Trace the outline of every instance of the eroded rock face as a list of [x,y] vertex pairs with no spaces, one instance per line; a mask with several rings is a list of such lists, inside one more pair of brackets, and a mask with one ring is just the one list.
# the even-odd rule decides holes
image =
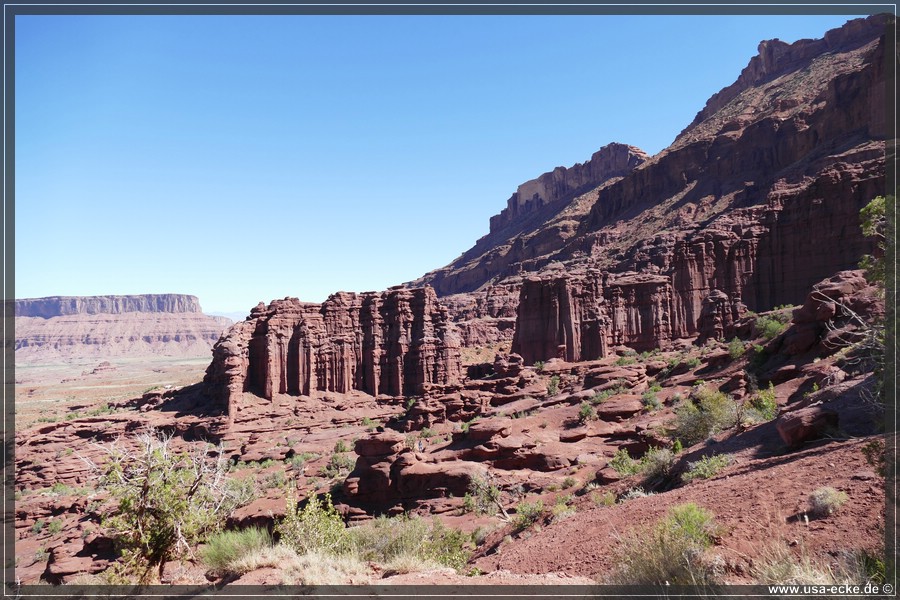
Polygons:
[[490,219],[490,233],[496,233],[525,216],[536,211],[542,207],[571,197],[581,191],[585,191],[607,180],[625,175],[648,159],[648,155],[638,148],[618,143],[612,143],[602,148],[592,155],[591,159],[568,168],[559,167],[534,179],[519,185],[517,190],[507,202],[507,208]]
[[[671,146],[590,190],[564,194],[563,174],[547,174],[523,187],[492,223],[492,232],[454,263],[424,276],[442,295],[523,281],[516,350],[530,362],[558,356],[597,358],[577,351],[584,326],[572,293],[587,284],[574,282],[592,268],[609,273],[602,292],[608,322],[607,343],[649,349],[668,340],[698,336],[724,338],[744,308],[761,312],[783,304],[801,304],[811,286],[838,271],[855,268],[861,256],[874,250],[859,227],[859,210],[875,196],[885,194],[885,15],[876,15],[828,32],[822,40],[804,40],[791,44],[766,41],[735,83],[716,94]],[[546,281],[563,272],[568,283],[546,283],[540,292],[530,280],[537,274]],[[551,203],[528,198],[558,197]],[[567,206],[551,212],[556,203]]]
[[205,378],[208,391],[230,407],[247,390],[271,399],[275,394],[308,395],[317,391],[344,393],[357,389],[372,395],[413,395],[424,384],[450,384],[460,377],[459,343],[445,308],[440,304],[430,287],[358,294],[342,292],[332,295],[322,304],[304,303],[292,298],[274,301],[268,307],[257,305],[246,321],[237,324],[214,346],[213,359]]

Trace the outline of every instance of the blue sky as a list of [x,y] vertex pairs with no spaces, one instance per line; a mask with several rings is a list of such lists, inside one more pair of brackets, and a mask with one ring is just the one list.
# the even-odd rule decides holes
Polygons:
[[582,162],[607,142],[629,143],[653,155],[669,145],[715,92],[733,82],[764,39],[818,38],[850,16],[16,16],[16,297],[177,292],[198,295],[205,311],[247,311],[258,302],[288,296],[319,302],[335,291],[380,290],[417,277],[456,258],[488,231],[488,222],[520,184],[556,167]]

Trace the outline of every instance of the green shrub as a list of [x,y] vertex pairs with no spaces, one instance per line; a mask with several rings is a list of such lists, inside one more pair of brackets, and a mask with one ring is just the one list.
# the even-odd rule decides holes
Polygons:
[[31,528],[32,533],[37,534],[41,532],[45,525],[45,521],[42,519],[37,519]]
[[653,411],[659,409],[662,405],[656,394],[652,391],[648,390],[642,394],[642,403],[645,408],[649,411]]
[[272,535],[265,529],[254,526],[246,529],[225,531],[211,535],[200,553],[201,559],[211,569],[220,573],[230,573],[232,564],[251,553],[269,547],[273,545]]
[[696,479],[708,479],[714,476],[720,471],[731,463],[732,457],[727,454],[705,456],[697,461],[689,462],[688,469],[682,476],[682,480],[686,483]]
[[347,473],[355,467],[355,460],[352,454],[346,453],[336,453],[331,456],[328,463],[320,469],[319,474],[324,477],[329,478],[335,478]]
[[207,447],[195,447],[191,454],[174,452],[169,446],[171,437],[149,432],[137,437],[137,449],[132,453],[113,446],[109,448],[109,461],[100,481],[117,505],[115,513],[103,520],[104,527],[115,540],[122,553],[120,568],[137,576],[141,582],[148,581],[151,567],[159,565],[160,571],[167,560],[180,557],[189,549],[220,528],[225,518],[236,506],[234,497],[228,493],[225,475],[226,464],[220,448],[215,460],[209,460]]
[[536,371],[536,372],[541,373],[544,369],[545,365],[544,361],[537,361],[534,363],[534,367]]
[[553,375],[547,385],[547,392],[548,396],[553,396],[557,394],[559,390],[560,377],[557,375]]
[[651,448],[645,454],[639,462],[639,471],[649,479],[652,478],[665,477],[669,472],[674,463],[674,455],[671,450],[664,448]]
[[759,421],[768,421],[774,419],[777,414],[778,409],[774,387],[771,382],[766,390],[760,390],[750,399],[750,406],[753,412],[752,417]]
[[692,357],[685,362],[685,363],[690,369],[694,369],[698,367],[699,366],[701,362],[699,358],[697,357]]
[[585,424],[589,421],[597,419],[597,415],[596,412],[590,403],[584,401],[580,406],[578,416],[578,422],[581,424]]
[[594,394],[590,400],[591,405],[596,405],[600,404],[607,399],[613,396],[625,393],[628,390],[621,384],[613,388],[608,389]]
[[49,534],[53,535],[57,534],[61,532],[63,528],[63,523],[61,519],[53,519],[49,524],[47,529]]
[[626,476],[634,475],[640,471],[640,463],[632,458],[624,448],[620,448],[608,463],[608,465],[621,475]]
[[288,462],[293,470],[300,471],[305,463],[311,460],[317,459],[320,455],[315,453],[309,452],[305,452],[298,454],[291,457]]
[[728,343],[728,349],[730,357],[734,360],[739,358],[744,355],[745,351],[745,345],[739,338],[735,337]]
[[540,500],[532,502],[521,502],[517,505],[515,516],[513,520],[513,524],[516,530],[522,530],[527,528],[537,521],[542,515],[544,508],[543,502]]
[[754,328],[758,334],[763,336],[767,340],[772,340],[783,332],[787,327],[790,319],[790,315],[784,312],[780,312],[765,316],[757,317],[754,322]]
[[693,390],[691,401],[682,404],[676,411],[676,415],[672,430],[670,434],[673,439],[680,439],[684,445],[690,446],[706,439],[717,432],[733,427],[736,423],[738,414],[737,406],[733,399],[718,391],[710,390],[704,387]]
[[575,478],[571,477],[566,477],[563,481],[561,485],[562,489],[567,489],[572,487],[576,485],[577,481]]
[[848,499],[848,495],[829,486],[817,488],[808,498],[810,509],[810,513],[815,516],[820,517],[828,516],[836,512]]
[[621,356],[613,363],[617,366],[624,366],[634,364],[638,361],[632,356],[626,356]]
[[344,440],[338,440],[335,445],[333,452],[336,453],[345,453],[350,451],[350,449]]
[[711,544],[715,530],[713,516],[710,512],[692,503],[672,507],[665,518],[652,527],[638,528],[625,538],[619,548],[616,558],[617,569],[611,579],[610,583],[625,585],[708,585],[716,582],[716,573],[704,560],[704,552]]
[[325,494],[323,502],[316,495],[310,496],[303,507],[299,507],[290,491],[286,500],[286,510],[285,517],[276,523],[275,529],[281,538],[281,542],[289,546],[299,554],[314,552],[322,552],[330,554],[342,554],[348,552],[350,548],[343,521],[333,506],[330,494]]

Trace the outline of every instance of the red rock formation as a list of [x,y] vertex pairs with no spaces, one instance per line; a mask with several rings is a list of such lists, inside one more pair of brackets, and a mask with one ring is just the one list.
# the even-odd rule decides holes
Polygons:
[[210,393],[231,407],[244,391],[252,391],[271,399],[275,394],[308,395],[316,391],[345,392],[359,390],[374,395],[414,395],[424,384],[448,384],[460,378],[459,344],[445,308],[439,304],[432,288],[394,289],[381,293],[338,293],[331,296],[321,305],[301,302],[292,298],[274,301],[268,307],[258,305],[247,320],[237,324],[216,344],[205,380]]
[[[743,307],[762,312],[777,305],[801,303],[812,285],[835,272],[852,268],[873,249],[859,227],[859,211],[872,197],[885,193],[885,15],[876,15],[828,32],[822,40],[803,40],[790,45],[777,41],[765,42],[736,82],[711,98],[692,124],[665,150],[573,199],[562,211],[542,212],[542,192],[516,194],[502,217],[492,220],[492,232],[452,264],[424,276],[443,294],[481,288],[493,281],[505,286],[539,270],[546,279],[550,268],[574,276],[594,267],[610,273],[602,288],[609,322],[608,343],[648,348],[672,339],[697,336],[723,336]],[[556,290],[528,289],[529,305],[519,309],[518,351],[530,362],[560,355],[593,357],[576,352],[580,314],[572,313],[572,325],[565,324],[569,283]],[[549,174],[530,183],[553,197],[565,190],[562,174]],[[629,273],[643,273],[648,279],[633,279]],[[470,335],[475,340],[487,337],[480,332]],[[525,225],[514,227],[514,215]]]
[[534,179],[519,185],[517,191],[508,199],[506,208],[490,219],[490,234],[500,231],[528,215],[547,205],[570,199],[579,193],[589,190],[610,179],[624,176],[649,158],[641,149],[619,143],[611,143],[593,154],[590,160],[583,163],[579,163],[569,168],[559,167]]

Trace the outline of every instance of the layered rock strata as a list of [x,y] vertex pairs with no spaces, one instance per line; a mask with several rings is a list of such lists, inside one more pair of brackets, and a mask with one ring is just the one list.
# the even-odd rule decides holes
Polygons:
[[332,295],[322,304],[304,303],[294,298],[274,301],[267,307],[261,304],[254,308],[247,320],[232,327],[213,348],[213,359],[205,378],[209,392],[231,408],[244,392],[251,391],[269,399],[279,394],[308,396],[317,391],[345,393],[355,389],[373,395],[414,395],[425,384],[449,384],[459,379],[461,373],[459,343],[448,315],[431,288],[394,289],[381,293],[369,292],[361,294],[342,292]]
[[15,300],[15,317],[39,317],[47,319],[60,316],[84,314],[120,314],[132,312],[153,313],[202,313],[197,296],[180,294],[145,294],[143,295],[71,296],[59,296],[39,298],[19,299]]
[[[859,225],[859,210],[875,196],[885,194],[885,30],[889,23],[884,14],[851,21],[817,40],[765,42],[735,83],[716,94],[670,147],[653,157],[637,161],[630,169],[577,196],[562,194],[562,178],[546,175],[518,191],[505,211],[492,220],[492,232],[450,265],[422,277],[445,295],[520,281],[536,274],[552,279],[551,270],[576,278],[595,268],[609,273],[609,280],[630,278],[629,272],[656,277],[620,285],[622,296],[612,299],[613,290],[604,290],[611,344],[623,343],[639,348],[682,337],[727,335],[744,306],[759,313],[778,305],[802,303],[810,286],[838,271],[854,268],[862,255],[873,252]],[[537,291],[531,283],[528,305],[519,308],[520,345],[513,348],[528,358],[577,355],[580,316],[572,314],[573,325],[565,325],[566,291]],[[510,235],[496,229],[514,214],[529,224]],[[522,200],[533,186],[535,197],[558,199],[532,211]],[[540,212],[555,205],[567,205],[550,214]],[[666,319],[645,313],[660,310]],[[634,310],[644,302],[640,319]],[[538,316],[536,307],[550,311]],[[534,337],[543,328],[544,340]]]
[[202,313],[196,296],[176,294],[148,294],[128,296],[54,297],[15,300],[15,357],[17,362],[72,358],[163,356],[208,356],[211,347],[231,323],[228,318],[208,316]]

